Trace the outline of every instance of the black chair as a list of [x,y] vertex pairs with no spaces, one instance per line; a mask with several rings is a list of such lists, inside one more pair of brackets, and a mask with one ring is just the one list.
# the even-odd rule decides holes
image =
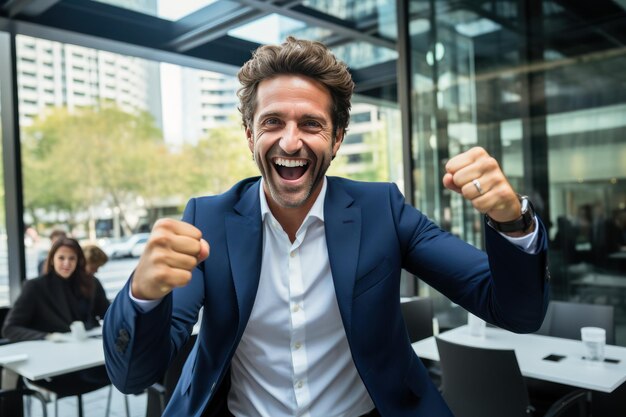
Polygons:
[[[535,333],[544,335],[576,340],[581,340],[580,328],[587,326],[599,327],[606,329],[606,344],[615,344],[614,306],[559,301],[552,300],[549,305],[541,328]],[[621,417],[626,416],[626,386],[610,394],[591,392],[591,404],[592,414],[604,417]],[[570,392],[574,389],[568,386],[534,379],[526,379],[530,395],[533,400],[538,406],[550,404],[556,399]]]
[[[6,307],[0,307],[0,329],[2,329],[5,320],[10,310],[10,307],[4,306]],[[2,337],[0,339],[0,345],[3,345],[11,343],[9,339]]]
[[401,309],[411,343],[433,336],[433,319],[434,315],[433,310],[433,302],[431,298],[425,297],[418,297],[401,303]]
[[580,328],[587,326],[600,327],[606,329],[606,344],[615,344],[614,306],[612,306],[559,301],[551,301],[548,307],[544,321],[541,327],[536,333],[538,334],[564,338],[577,340],[581,340]]
[[[440,357],[442,372],[442,394],[456,417],[527,417],[534,416],[534,409],[531,405],[523,377],[513,350],[502,350],[473,347],[452,343],[437,337],[436,341]],[[582,417],[587,410],[587,391],[580,390],[571,393],[558,401],[545,413],[543,417],[557,417],[577,405]]]
[[160,383],[156,383],[149,387],[147,391],[147,404],[146,417],[154,417],[161,416],[170,399],[174,389],[181,375],[183,366],[193,347],[197,338],[197,334],[192,334],[185,344],[181,348],[176,357],[174,358]]

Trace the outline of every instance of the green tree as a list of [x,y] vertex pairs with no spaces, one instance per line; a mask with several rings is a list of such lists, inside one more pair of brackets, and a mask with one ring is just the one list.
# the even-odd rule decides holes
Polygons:
[[103,104],[97,107],[81,109],[71,112],[64,108],[54,108],[23,131],[22,152],[24,171],[24,207],[36,218],[37,209],[44,209],[48,212],[66,212],[72,220],[79,211],[93,213],[93,208],[105,202],[120,213],[123,225],[128,231],[130,227],[125,215],[126,203],[139,196],[145,197],[149,201],[156,195],[165,193],[177,188],[172,179],[162,180],[169,177],[173,164],[166,162],[167,150],[163,141],[161,132],[156,126],[152,117],[146,111],[135,114],[125,112],[111,104]]
[[187,188],[194,195],[216,194],[225,191],[238,181],[247,177],[259,175],[259,172],[248,148],[246,138],[242,128],[234,122],[230,125],[209,130],[206,137],[202,138],[196,145],[187,145],[184,149],[185,168],[188,169]]

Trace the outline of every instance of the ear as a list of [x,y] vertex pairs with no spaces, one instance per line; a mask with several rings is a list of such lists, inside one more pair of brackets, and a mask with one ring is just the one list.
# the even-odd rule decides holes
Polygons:
[[253,133],[251,129],[247,127],[246,126],[245,132],[248,144],[248,146],[251,152],[254,154],[254,142]]
[[334,159],[343,141],[345,134],[345,130],[343,129],[338,129],[336,134],[335,141],[333,145],[333,149],[332,158]]

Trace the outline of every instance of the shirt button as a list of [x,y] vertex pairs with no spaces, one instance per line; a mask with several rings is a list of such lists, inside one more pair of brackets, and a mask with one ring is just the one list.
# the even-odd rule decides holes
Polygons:
[[296,384],[297,389],[298,388],[302,388],[303,387],[303,383],[302,381],[298,381]]
[[300,349],[302,346],[303,345],[299,342],[296,342],[294,346],[296,350]]
[[293,312],[296,313],[300,310],[300,308],[299,304],[295,304],[292,309]]
[[294,250],[295,251],[291,251],[290,256],[292,258],[294,258],[296,255],[296,251]]

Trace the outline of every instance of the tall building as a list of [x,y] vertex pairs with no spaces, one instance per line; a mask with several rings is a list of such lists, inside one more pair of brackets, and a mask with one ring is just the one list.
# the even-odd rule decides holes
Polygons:
[[229,124],[238,117],[238,99],[236,94],[239,84],[236,77],[217,73],[189,68],[181,68],[181,128],[182,140],[188,143],[194,143],[207,134],[210,129]]
[[25,36],[17,36],[18,94],[21,126],[27,126],[48,107],[65,106],[71,111],[77,108],[97,105],[103,101],[110,101],[127,111],[145,110],[152,114],[158,126],[162,128],[162,118],[159,67],[158,63],[98,50]]

